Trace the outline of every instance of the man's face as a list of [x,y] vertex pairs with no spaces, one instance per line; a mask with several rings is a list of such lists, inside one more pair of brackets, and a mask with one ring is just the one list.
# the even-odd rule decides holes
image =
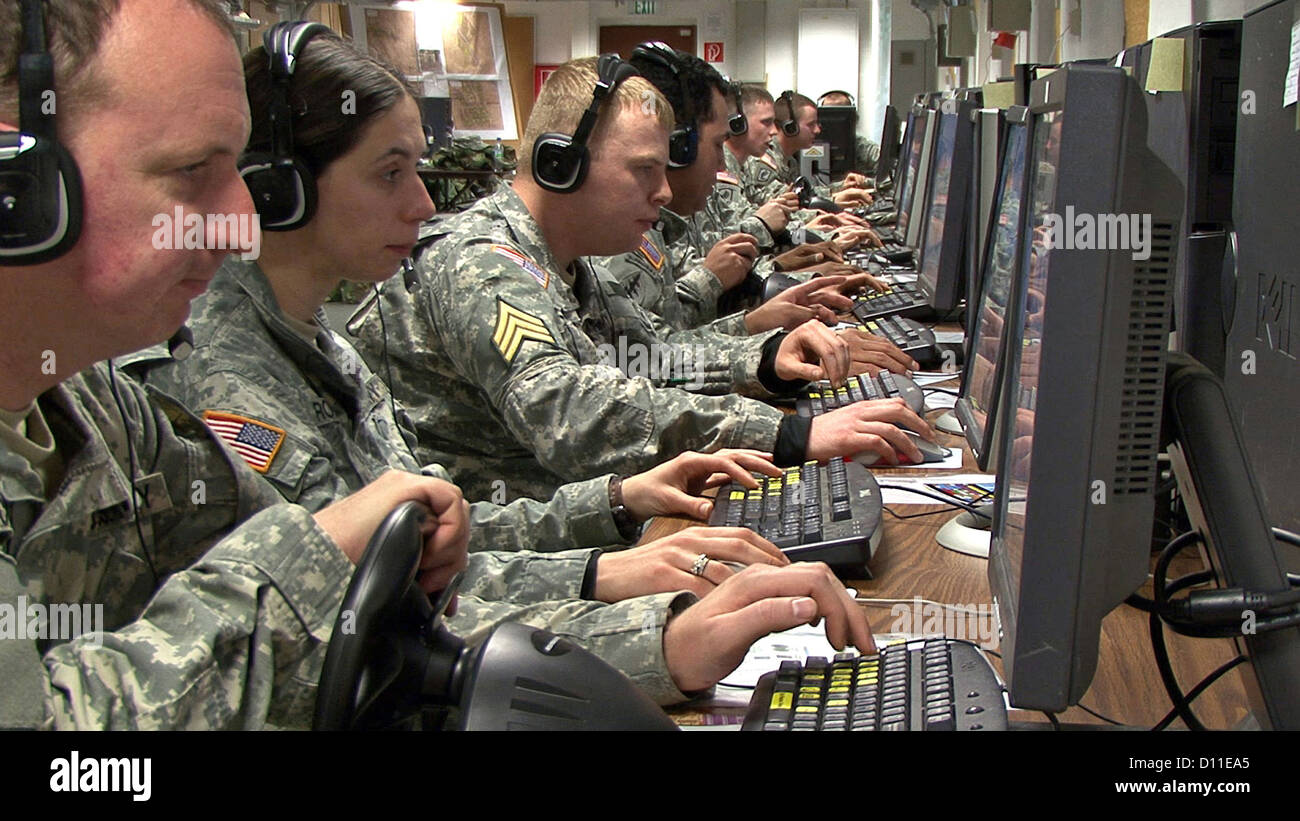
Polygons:
[[414,100],[405,96],[395,106],[368,123],[354,148],[331,163],[318,178],[319,207],[315,216],[303,230],[309,232],[320,269],[334,271],[344,278],[366,281],[381,281],[391,276],[404,258],[411,255],[422,222],[435,212],[432,203],[415,167],[425,145],[419,112]]
[[762,100],[757,100],[745,108],[748,127],[746,134],[738,138],[746,156],[760,156],[766,153],[770,140],[780,132],[776,123],[773,103]]
[[[233,40],[202,13],[182,0],[127,0],[105,34],[96,62],[108,94],[106,101],[64,122],[64,141],[79,165],[84,191],[84,230],[72,253],[50,265],[57,272],[59,308],[79,321],[70,332],[72,347],[106,358],[166,339],[186,320],[190,301],[203,291],[228,251],[185,248],[185,244],[215,246],[215,222],[205,215],[252,215],[251,198],[236,169],[236,160],[247,140],[250,124],[240,59]],[[204,215],[204,242],[182,243],[182,249],[158,248],[161,227],[174,223],[178,206],[184,215]]]
[[575,209],[574,216],[583,224],[600,230],[584,230],[580,255],[615,255],[634,250],[639,245],[642,235],[658,221],[660,207],[667,205],[672,196],[665,173],[668,159],[668,133],[653,114],[634,106],[618,109],[615,119],[592,150],[591,165],[581,191],[566,198],[565,205]]
[[686,168],[669,170],[668,178],[672,191],[672,200],[669,207],[676,213],[687,217],[703,208],[715,182],[717,172],[725,168],[723,150],[729,131],[725,114],[728,104],[727,98],[715,88],[712,93],[711,112],[715,113],[711,120],[700,122],[698,152],[695,162]]
[[797,108],[797,121],[799,125],[799,133],[793,138],[795,150],[803,150],[811,147],[820,132],[820,127],[817,108],[811,106],[802,106]]

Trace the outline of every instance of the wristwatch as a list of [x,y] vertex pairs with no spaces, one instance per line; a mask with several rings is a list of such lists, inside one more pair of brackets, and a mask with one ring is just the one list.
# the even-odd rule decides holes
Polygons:
[[623,477],[616,475],[611,477],[608,488],[610,510],[615,524],[621,536],[628,541],[634,540],[640,534],[640,525],[630,513],[624,503],[622,489]]

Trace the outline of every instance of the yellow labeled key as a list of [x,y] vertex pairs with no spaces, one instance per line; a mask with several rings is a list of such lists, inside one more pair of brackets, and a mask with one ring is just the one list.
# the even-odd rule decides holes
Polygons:
[[793,694],[789,692],[777,692],[773,694],[770,704],[770,709],[790,709],[793,703]]

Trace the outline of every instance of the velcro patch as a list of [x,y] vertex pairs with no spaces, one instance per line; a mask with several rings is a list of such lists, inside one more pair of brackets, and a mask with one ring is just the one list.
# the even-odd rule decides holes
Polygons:
[[545,324],[540,318],[512,306],[498,297],[497,317],[493,337],[493,342],[507,363],[511,363],[524,343],[530,340],[555,345],[555,340]]
[[740,183],[739,179],[734,175],[728,171],[723,170],[716,173],[716,181],[726,183],[733,185],[739,185]]
[[656,270],[662,268],[664,262],[664,258],[663,254],[652,241],[648,235],[643,235],[639,249],[641,254],[645,257]]
[[543,288],[547,287],[549,280],[549,272],[545,271],[530,258],[513,248],[503,245],[495,244],[490,247],[494,252],[507,258],[516,263],[531,275]]
[[764,154],[759,156],[759,161],[769,166],[774,170],[778,170],[776,162],[770,154]]
[[285,440],[287,434],[282,429],[239,415],[208,410],[202,414],[203,421],[225,444],[235,451],[256,471],[265,473]]

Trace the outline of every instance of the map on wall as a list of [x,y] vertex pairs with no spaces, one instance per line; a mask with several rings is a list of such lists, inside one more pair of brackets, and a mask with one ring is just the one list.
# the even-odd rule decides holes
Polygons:
[[492,34],[488,14],[483,11],[464,11],[448,16],[443,26],[442,39],[446,55],[446,65],[448,74],[471,75],[496,75],[496,67]]
[[503,129],[502,109],[496,80],[449,80],[448,84],[452,101],[452,108],[456,131],[498,131]]
[[404,75],[420,75],[416,36],[415,13],[408,11],[367,8],[365,12],[366,45],[374,57],[392,66]]

